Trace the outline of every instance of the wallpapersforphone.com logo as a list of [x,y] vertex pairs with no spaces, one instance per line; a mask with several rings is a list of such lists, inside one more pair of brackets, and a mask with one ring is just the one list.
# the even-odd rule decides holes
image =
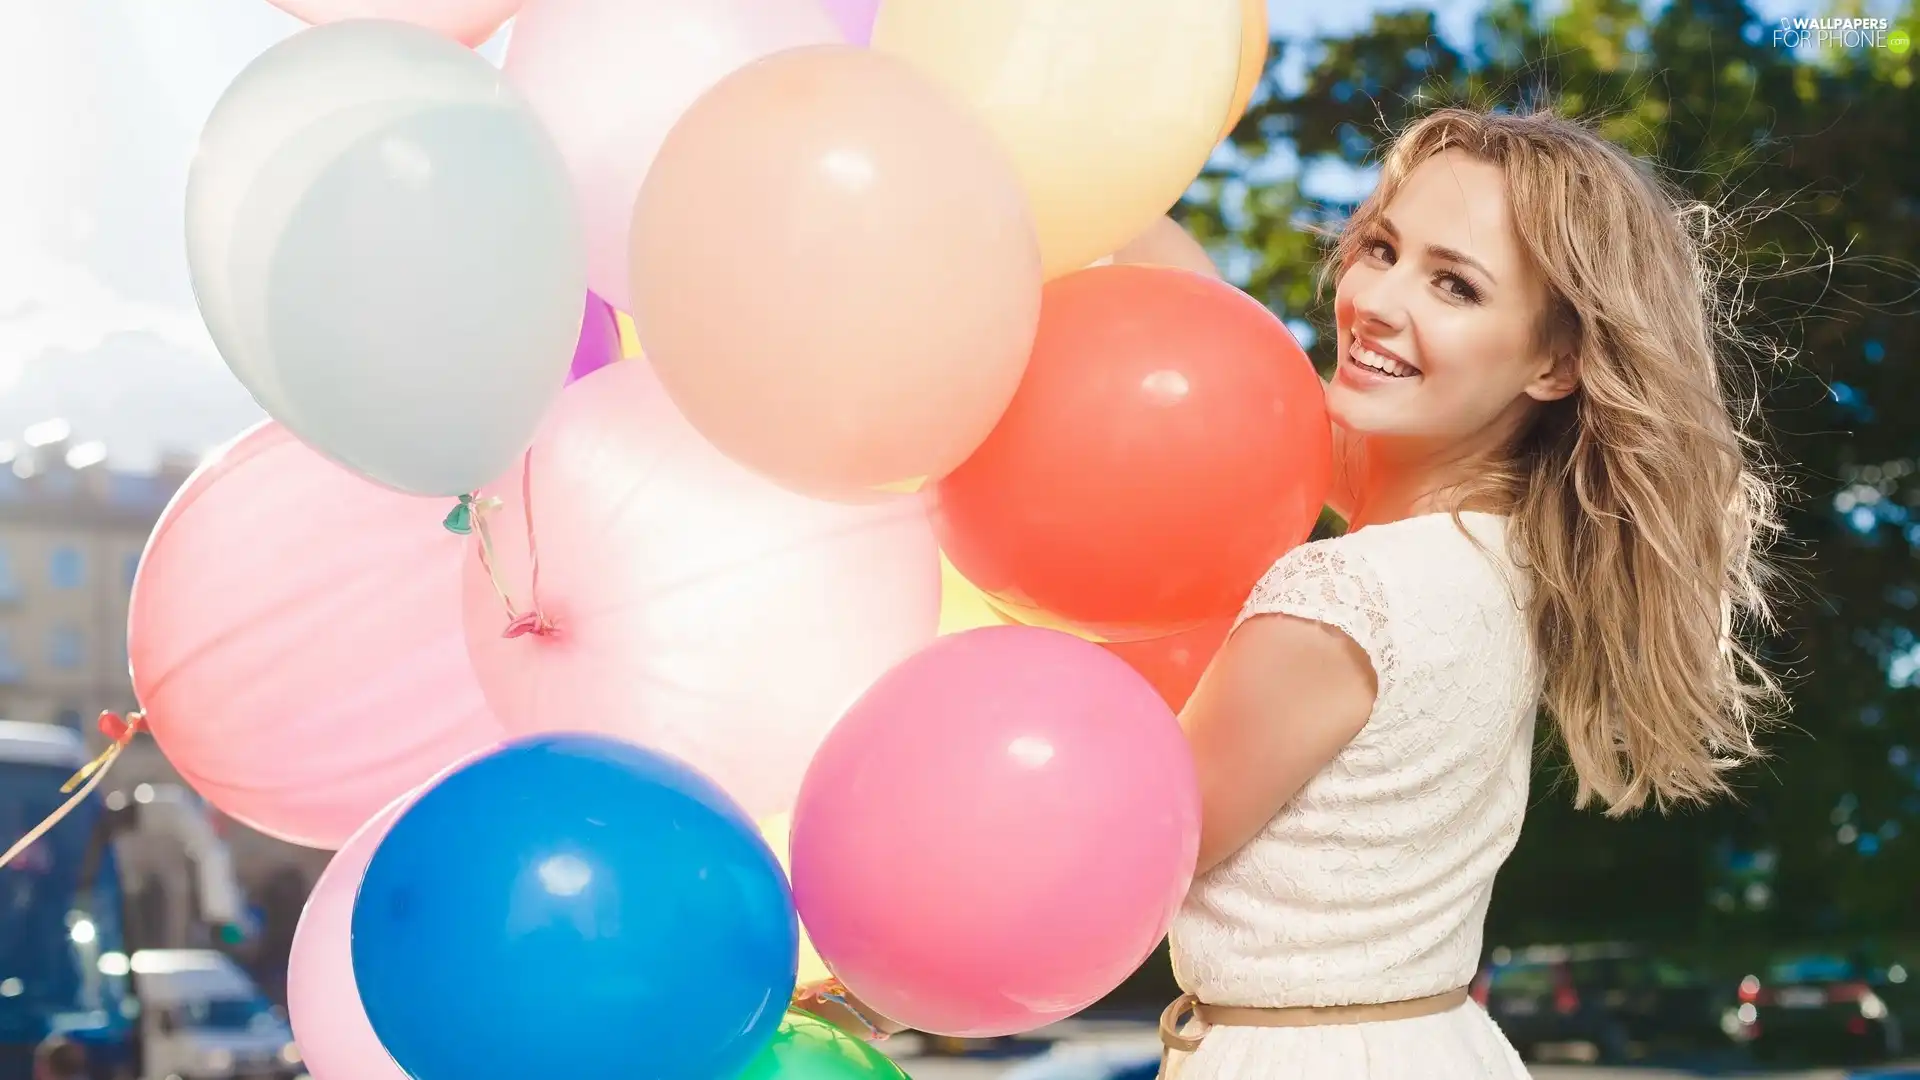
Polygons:
[[1795,50],[1803,46],[1852,48],[1865,47],[1884,48],[1897,54],[1906,54],[1912,47],[1911,37],[1905,29],[1892,27],[1889,19],[1879,18],[1790,17],[1781,19],[1773,34],[1774,45]]

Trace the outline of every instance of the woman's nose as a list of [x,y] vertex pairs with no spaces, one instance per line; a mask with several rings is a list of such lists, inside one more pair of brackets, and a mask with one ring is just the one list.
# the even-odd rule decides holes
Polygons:
[[1396,265],[1374,275],[1354,292],[1353,300],[1356,322],[1371,325],[1388,330],[1399,330],[1406,322],[1406,306],[1405,299],[1407,284]]

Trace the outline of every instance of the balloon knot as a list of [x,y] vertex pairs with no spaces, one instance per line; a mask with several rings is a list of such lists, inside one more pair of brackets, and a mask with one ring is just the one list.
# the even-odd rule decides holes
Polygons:
[[443,527],[448,531],[457,535],[469,535],[473,529],[474,503],[474,495],[460,495],[457,505],[443,518]]
[[509,639],[530,635],[540,637],[552,636],[557,633],[557,628],[542,612],[534,611],[514,617],[504,630],[502,636]]
[[113,711],[102,711],[98,721],[98,729],[105,738],[116,745],[123,745],[131,741],[133,737],[145,729],[145,714],[137,711],[129,713],[124,719]]

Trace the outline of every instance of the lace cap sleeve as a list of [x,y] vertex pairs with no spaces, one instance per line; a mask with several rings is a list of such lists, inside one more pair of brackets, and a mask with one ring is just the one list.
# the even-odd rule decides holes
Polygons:
[[1235,627],[1257,615],[1282,614],[1325,624],[1339,630],[1359,645],[1371,660],[1384,692],[1394,665],[1394,652],[1389,634],[1386,597],[1378,579],[1364,557],[1333,542],[1318,542],[1297,547],[1276,563],[1256,585],[1235,622]]

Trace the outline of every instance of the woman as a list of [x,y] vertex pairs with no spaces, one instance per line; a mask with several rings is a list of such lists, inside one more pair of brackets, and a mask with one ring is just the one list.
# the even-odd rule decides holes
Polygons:
[[1756,545],[1774,529],[1770,491],[1756,470],[1717,371],[1718,303],[1689,219],[1636,160],[1574,123],[1546,114],[1515,116],[1445,110],[1418,121],[1391,146],[1379,186],[1346,228],[1335,255],[1338,367],[1326,397],[1341,443],[1345,535],[1294,550],[1264,578],[1182,716],[1201,773],[1204,807],[1199,875],[1171,935],[1176,972],[1185,991],[1162,1029],[1180,1080],[1447,1080],[1528,1075],[1487,1014],[1468,1001],[1494,876],[1516,843],[1527,801],[1535,715],[1544,702],[1575,767],[1578,801],[1618,814],[1725,794],[1727,768],[1755,753],[1751,730],[1776,688],[1735,634],[1767,609]]
[[1161,1031],[1179,1080],[1524,1080],[1528,1073],[1490,1018],[1468,999],[1494,876],[1515,845],[1527,802],[1536,712],[1546,705],[1578,776],[1577,800],[1618,814],[1721,796],[1727,768],[1756,753],[1751,730],[1776,690],[1736,634],[1768,612],[1757,546],[1775,529],[1771,501],[1716,371],[1720,312],[1693,220],[1633,158],[1574,123],[1546,114],[1519,116],[1443,110],[1416,122],[1390,147],[1379,186],[1348,224],[1333,258],[1338,367],[1326,395],[1342,452],[1337,506],[1350,531],[1290,552],[1261,581],[1182,715],[1202,781],[1203,833],[1197,879],[1171,934],[1176,973],[1187,995],[1171,1009]]

